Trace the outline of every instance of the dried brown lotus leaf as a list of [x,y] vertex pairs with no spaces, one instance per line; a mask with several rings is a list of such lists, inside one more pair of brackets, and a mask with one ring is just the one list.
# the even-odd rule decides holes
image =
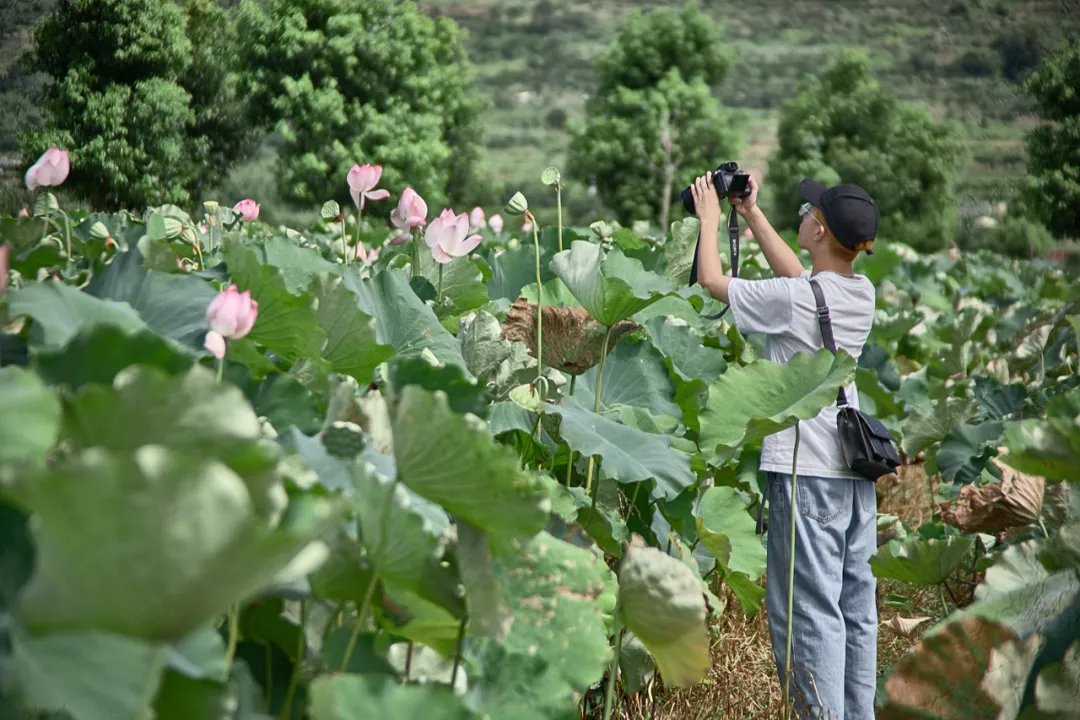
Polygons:
[[1006,627],[980,617],[968,616],[925,638],[906,656],[896,664],[884,686],[888,700],[877,717],[881,720],[904,720],[917,717],[938,720],[969,720],[973,718],[1015,719],[1021,702],[1026,678],[1042,643],[1041,635],[1036,634],[1022,641]]
[[932,618],[925,616],[912,617],[910,618],[897,615],[892,618],[884,624],[885,627],[904,637],[911,637],[919,627]]
[[1001,482],[980,487],[964,486],[954,502],[941,504],[943,521],[968,533],[976,532],[993,533],[1037,523],[1042,509],[1046,480],[1042,477],[1021,473],[993,459],[1002,474]]
[[[543,364],[573,375],[581,375],[599,362],[606,328],[591,317],[583,307],[544,306],[542,310],[543,328]],[[501,334],[504,340],[525,342],[534,358],[536,354],[536,305],[528,303],[524,298],[518,298],[509,309]],[[624,320],[616,324],[612,331],[608,349],[612,348],[619,338],[641,327],[636,321]]]

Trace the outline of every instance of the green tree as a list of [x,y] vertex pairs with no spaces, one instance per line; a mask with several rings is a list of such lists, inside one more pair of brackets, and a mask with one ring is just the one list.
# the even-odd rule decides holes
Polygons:
[[677,11],[666,9],[631,14],[620,29],[614,45],[597,61],[599,88],[587,105],[584,124],[572,128],[569,155],[569,174],[593,182],[602,200],[623,223],[643,218],[667,227],[672,202],[677,202],[677,191],[708,167],[733,158],[737,143],[732,114],[723,111],[711,91],[729,71],[730,59],[723,47],[721,28],[693,3]]
[[46,122],[43,130],[27,132],[21,140],[25,160],[31,162],[50,144],[70,150],[73,172],[64,187],[86,198],[96,208],[134,207],[164,203],[187,204],[198,189],[216,182],[243,151],[252,134],[242,112],[235,107],[239,100],[232,63],[237,54],[230,14],[213,0],[161,2],[154,0],[64,0],[34,31],[34,63],[53,79],[45,94]]
[[861,185],[876,199],[882,220],[878,236],[884,240],[898,240],[923,250],[938,250],[952,241],[956,223],[953,179],[965,156],[962,134],[954,124],[935,121],[925,107],[900,101],[875,80],[868,59],[860,53],[842,51],[834,63],[821,74],[807,79],[794,99],[782,108],[778,129],[779,147],[769,161],[769,181],[778,223],[789,225],[797,221],[798,183],[807,176],[824,183],[849,182]]
[[1029,183],[1025,194],[1028,207],[1056,234],[1080,238],[1080,91],[1080,42],[1074,41],[1052,56],[1030,76],[1024,88],[1034,97],[1037,111],[1046,122],[1030,133],[1027,140]]
[[[451,20],[429,18],[412,3],[389,0],[270,0],[268,13],[249,27],[255,38],[251,92],[259,112],[276,124],[283,141],[279,161],[279,184],[284,198],[308,204],[332,197],[347,200],[346,174],[354,163],[372,162],[384,166],[382,186],[398,192],[407,184],[415,188],[432,207],[470,195],[480,140],[479,114],[486,101],[469,91],[473,70],[464,50],[461,31]],[[374,205],[373,211],[389,212],[390,203]]]
[[37,72],[24,60],[28,44],[25,30],[55,6],[55,0],[0,0],[0,153],[10,153],[18,150],[17,135],[27,127],[41,127],[42,115],[40,108],[42,90],[46,77],[43,73]]

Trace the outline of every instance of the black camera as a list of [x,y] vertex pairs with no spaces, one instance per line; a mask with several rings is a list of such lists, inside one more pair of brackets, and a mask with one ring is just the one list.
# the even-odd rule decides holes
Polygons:
[[[713,185],[718,198],[745,197],[749,196],[751,192],[749,182],[750,174],[743,171],[739,171],[737,162],[729,161],[718,166],[712,175]],[[687,187],[679,193],[683,206],[689,214],[695,214],[695,205],[691,187]]]

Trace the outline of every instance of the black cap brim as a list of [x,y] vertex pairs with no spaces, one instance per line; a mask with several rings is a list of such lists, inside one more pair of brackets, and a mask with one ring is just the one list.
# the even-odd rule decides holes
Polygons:
[[812,205],[820,207],[820,200],[822,195],[826,189],[822,184],[809,178],[805,178],[800,184],[798,190],[800,196]]

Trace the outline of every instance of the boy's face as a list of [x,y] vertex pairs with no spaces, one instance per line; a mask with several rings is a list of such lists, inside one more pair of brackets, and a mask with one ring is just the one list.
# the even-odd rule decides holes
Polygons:
[[821,225],[814,214],[812,206],[805,202],[800,208],[800,223],[798,227],[797,242],[799,247],[806,250],[810,250],[816,238],[822,229]]

